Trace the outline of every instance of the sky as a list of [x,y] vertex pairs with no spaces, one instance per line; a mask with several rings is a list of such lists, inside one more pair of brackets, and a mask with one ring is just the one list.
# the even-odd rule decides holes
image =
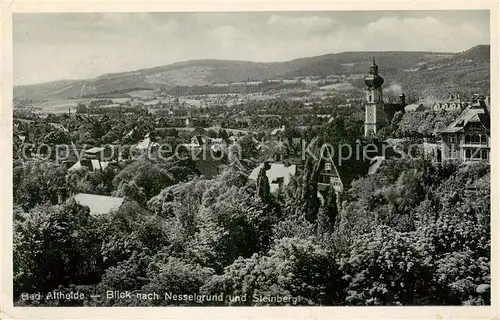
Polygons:
[[13,24],[14,85],[32,84],[65,79],[86,79],[109,73],[135,70],[195,59],[224,59],[268,62],[273,61],[285,61],[297,58],[348,51],[419,51],[460,52],[479,44],[489,44],[489,11],[356,11],[284,12],[181,13],[14,13]]

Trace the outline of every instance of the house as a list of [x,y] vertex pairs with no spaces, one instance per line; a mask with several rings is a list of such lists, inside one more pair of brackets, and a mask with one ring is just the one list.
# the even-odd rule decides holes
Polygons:
[[386,160],[400,156],[400,154],[394,151],[393,146],[385,142],[381,143],[375,140],[371,141],[367,144],[360,141],[350,144],[344,143],[341,148],[334,150],[330,148],[322,148],[323,156],[321,156],[321,146],[316,145],[317,137],[309,144],[313,146],[310,150],[315,154],[318,159],[314,161],[318,166],[319,173],[318,182],[318,190],[321,192],[326,190],[330,187],[334,189],[337,193],[342,193],[350,188],[352,181],[368,175],[375,174],[383,165]]
[[422,103],[413,103],[415,104],[410,104],[406,106],[405,105],[404,111],[406,112],[410,112],[421,111],[425,110],[424,104]]
[[108,161],[114,159],[118,159],[118,152],[115,147],[111,145],[107,145],[103,147],[93,147],[89,149],[84,150],[83,157],[85,159],[95,159],[102,162],[103,161]]
[[318,185],[318,191],[324,191],[330,187],[332,187],[336,192],[341,193],[344,191],[344,186],[339,173],[336,166],[334,162],[330,159],[325,158],[322,162],[319,174]]
[[279,163],[274,163],[264,162],[257,167],[253,169],[249,176],[249,179],[256,181],[261,170],[263,168],[267,167],[266,174],[269,181],[270,189],[271,192],[275,192],[280,188],[285,186],[289,184],[291,177],[296,175],[297,171],[297,166],[295,165],[286,166],[285,164]]
[[285,130],[285,126],[284,125],[279,128],[273,129],[271,133],[271,136],[275,137],[283,134]]
[[440,131],[442,144],[440,158],[444,161],[448,160],[469,161],[479,161],[483,160],[488,161],[490,157],[490,113],[483,99],[477,103],[469,106],[451,123],[444,129]]
[[432,108],[434,111],[445,110],[447,111],[460,110],[467,107],[468,106],[468,102],[460,98],[460,95],[456,94],[458,95],[450,95],[448,99],[443,101],[439,101],[435,102]]
[[[119,165],[115,162],[105,161],[101,161],[98,159],[81,159],[83,160],[76,161],[68,170],[68,172],[72,172],[80,170],[85,167],[86,168],[91,171],[97,171],[106,169],[106,168],[111,166],[115,167]],[[66,161],[67,165],[72,163],[70,161]]]
[[120,208],[124,202],[124,198],[120,197],[114,197],[98,195],[92,194],[80,193],[75,195],[74,195],[73,199],[80,205],[89,207],[91,215],[98,215],[107,214]]

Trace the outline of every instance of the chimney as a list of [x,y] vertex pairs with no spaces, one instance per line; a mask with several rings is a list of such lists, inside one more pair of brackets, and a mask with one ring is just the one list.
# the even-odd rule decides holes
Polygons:
[[401,93],[400,98],[400,102],[402,106],[406,106],[406,97],[404,93]]
[[480,109],[481,107],[484,111],[485,115],[490,116],[490,109],[489,111],[487,104],[486,106],[485,100],[481,100],[479,101]]

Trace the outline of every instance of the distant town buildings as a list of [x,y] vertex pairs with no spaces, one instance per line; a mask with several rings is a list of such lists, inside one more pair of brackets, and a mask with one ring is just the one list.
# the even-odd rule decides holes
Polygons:
[[467,107],[469,103],[468,102],[461,99],[459,94],[455,95],[450,95],[448,99],[443,101],[438,101],[433,104],[432,108],[434,111],[445,110],[449,111],[456,110],[461,110]]

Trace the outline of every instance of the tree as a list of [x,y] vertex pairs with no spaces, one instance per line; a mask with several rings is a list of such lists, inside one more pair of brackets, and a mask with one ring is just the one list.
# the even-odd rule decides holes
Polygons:
[[69,143],[68,139],[68,135],[62,130],[56,130],[49,133],[44,137],[44,141],[43,142],[49,145],[61,145]]
[[320,204],[317,194],[317,189],[319,177],[319,173],[321,165],[321,160],[314,164],[312,159],[308,157],[305,163],[305,167],[303,175],[302,190],[302,204],[301,209],[304,214],[306,219],[311,223],[315,223]]
[[249,193],[243,188],[238,189],[233,188],[228,190],[214,203],[200,210],[200,216],[199,229],[190,245],[188,250],[196,259],[199,263],[219,271],[239,257],[248,257],[257,252],[262,252],[269,246],[272,234],[272,227],[276,222],[276,216],[271,212],[266,212],[260,199],[255,197],[255,193]]
[[166,161],[161,162],[155,159],[148,159],[142,158],[133,162],[120,171],[113,180],[113,184],[117,189],[114,196],[127,196],[141,204],[146,204],[146,202],[154,196],[159,194],[164,188],[184,180],[188,176],[198,172],[191,160],[176,160],[173,156]]
[[[334,254],[320,247],[310,239],[290,238],[284,238],[276,242],[268,254],[264,255],[255,254],[248,258],[239,258],[231,265],[225,268],[223,274],[215,276],[202,288],[202,292],[209,293],[223,292],[227,294],[247,296],[246,302],[240,302],[240,304],[255,305],[341,305],[343,298],[343,292],[344,284],[338,271],[338,267],[335,261]],[[275,296],[288,297],[294,299],[285,303],[279,303],[253,302],[254,295]]]
[[22,292],[47,292],[61,285],[97,283],[101,269],[100,240],[95,219],[90,215],[88,209],[79,205],[73,201],[62,206],[53,207],[45,206],[38,206],[25,213],[18,219],[14,221],[14,239],[13,246],[14,258],[14,291],[15,297]]
[[[152,261],[146,269],[146,277],[150,280],[143,288],[144,292],[170,292],[176,294],[180,293],[189,295],[200,293],[200,289],[204,283],[206,283],[214,273],[212,269],[204,267],[198,264],[190,263],[178,258],[169,256],[161,251],[153,257]],[[213,304],[210,302],[182,300],[168,300],[163,298],[159,301],[152,303],[156,305],[188,305]]]
[[358,236],[352,246],[348,257],[343,260],[341,270],[347,275],[343,278],[348,281],[346,303],[350,305],[410,305],[421,304],[420,299],[426,298],[428,285],[431,281],[430,258],[425,252],[426,247],[415,234],[395,232],[392,228],[381,226],[369,234]]
[[334,230],[336,219],[338,214],[337,201],[337,197],[334,188],[328,188],[325,194],[323,203],[320,208],[318,213],[317,224],[316,222],[318,235],[332,234]]
[[266,161],[263,166],[259,172],[259,174],[257,178],[258,194],[258,195],[263,202],[267,202],[269,200],[270,194],[270,190],[269,179],[267,178],[266,171],[270,169],[270,166]]
[[28,210],[39,204],[54,202],[57,188],[65,184],[65,179],[66,169],[62,166],[50,162],[36,161],[31,161],[27,162],[21,163],[22,167],[13,168],[16,173],[16,178],[14,188],[14,203],[21,205],[26,210]]

